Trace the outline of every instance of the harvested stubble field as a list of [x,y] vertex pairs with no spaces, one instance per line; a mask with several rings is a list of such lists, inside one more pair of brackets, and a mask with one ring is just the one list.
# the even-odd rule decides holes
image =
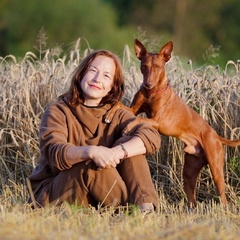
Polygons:
[[[26,179],[36,165],[38,157],[38,130],[41,116],[47,104],[57,98],[68,86],[70,74],[89,50],[81,52],[77,46],[68,55],[61,58],[51,55],[51,51],[47,51],[42,59],[38,59],[32,52],[27,52],[22,60],[17,60],[14,56],[10,55],[0,59],[0,82],[1,86],[0,127],[0,239],[146,239],[238,239],[240,232],[240,218],[239,214],[240,200],[240,148],[225,148],[225,174],[227,195],[230,203],[228,208],[223,208],[219,202],[209,169],[204,168],[198,181],[197,188],[199,206],[190,214],[186,209],[181,174],[183,159],[182,144],[179,140],[169,137],[162,137],[162,146],[158,153],[148,157],[153,180],[159,195],[159,208],[156,213],[144,216],[135,208],[131,206],[126,209],[119,209],[119,213],[114,213],[112,209],[83,209],[76,206],[64,205],[60,208],[53,208],[33,210],[26,202],[28,197]],[[228,62],[223,70],[209,65],[194,69],[190,62],[185,68],[177,56],[173,56],[171,60],[167,65],[167,70],[171,85],[177,94],[201,115],[222,136],[233,139],[240,138],[240,65],[231,61]],[[126,105],[130,103],[141,82],[142,77],[139,71],[139,63],[126,46],[121,57],[125,74],[126,86],[126,91],[123,101]]]

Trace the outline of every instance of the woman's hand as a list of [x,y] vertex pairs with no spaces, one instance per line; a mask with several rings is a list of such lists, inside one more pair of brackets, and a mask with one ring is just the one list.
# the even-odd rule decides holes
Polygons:
[[91,160],[86,161],[86,164],[88,164],[92,161],[94,161],[94,162],[99,169],[113,167],[115,168],[120,162],[122,157],[123,157],[123,153],[120,146],[114,147],[115,148],[110,148],[102,146],[89,146],[89,156]]

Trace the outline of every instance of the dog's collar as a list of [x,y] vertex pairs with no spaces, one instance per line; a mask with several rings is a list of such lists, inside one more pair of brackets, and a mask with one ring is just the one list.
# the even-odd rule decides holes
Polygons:
[[165,91],[166,91],[169,86],[169,84],[168,84],[163,88],[157,89],[155,90],[147,89],[147,91],[149,95],[153,95],[164,92]]

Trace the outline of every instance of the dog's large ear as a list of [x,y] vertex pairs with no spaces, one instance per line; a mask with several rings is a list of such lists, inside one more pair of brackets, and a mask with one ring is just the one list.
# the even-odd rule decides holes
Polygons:
[[143,44],[137,39],[135,39],[134,43],[134,47],[137,58],[140,60],[147,54],[147,51]]
[[159,56],[162,55],[164,57],[165,61],[166,62],[170,60],[172,51],[173,49],[173,43],[174,42],[170,41],[164,45],[159,52]]

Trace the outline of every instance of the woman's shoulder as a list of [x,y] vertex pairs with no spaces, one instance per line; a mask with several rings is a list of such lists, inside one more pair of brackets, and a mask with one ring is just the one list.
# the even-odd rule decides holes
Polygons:
[[46,106],[45,109],[49,109],[60,108],[66,108],[67,106],[67,104],[61,99],[57,99],[57,100],[49,102]]
[[56,114],[57,115],[62,113],[63,114],[68,111],[69,111],[69,109],[66,103],[62,100],[54,100],[56,101],[49,102],[47,106],[46,106],[44,111],[44,115],[50,115],[54,114],[54,115]]

